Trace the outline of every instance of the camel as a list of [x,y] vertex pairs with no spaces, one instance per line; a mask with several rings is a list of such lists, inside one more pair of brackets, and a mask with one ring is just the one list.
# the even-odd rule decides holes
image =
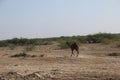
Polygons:
[[65,43],[70,47],[72,52],[71,55],[71,56],[74,55],[74,50],[78,51],[77,52],[77,58],[79,54],[79,47],[76,43],[75,41],[73,44],[71,44],[68,42]]

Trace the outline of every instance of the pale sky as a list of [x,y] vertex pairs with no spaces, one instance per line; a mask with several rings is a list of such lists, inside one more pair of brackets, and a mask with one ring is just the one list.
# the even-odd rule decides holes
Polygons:
[[84,35],[97,33],[101,32],[116,33],[120,33],[120,0],[0,0],[0,39],[9,39],[17,37],[18,38],[22,37],[25,38],[39,38],[52,37],[67,36]]

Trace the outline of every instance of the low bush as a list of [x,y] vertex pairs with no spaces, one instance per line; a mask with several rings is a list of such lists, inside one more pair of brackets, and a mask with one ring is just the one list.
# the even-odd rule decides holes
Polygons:
[[46,55],[42,54],[38,57],[44,57]]
[[120,39],[120,35],[118,34],[104,33],[96,33],[98,34],[88,35],[84,37],[84,42],[91,43],[100,43],[104,42],[107,43],[107,40],[109,42],[113,41],[112,42]]
[[31,57],[37,57],[37,55],[31,55]]
[[110,54],[106,54],[109,56],[120,56],[120,53],[108,53]]
[[37,55],[29,55],[24,52],[23,53],[15,54],[9,57],[37,57]]
[[1,40],[0,43],[0,47],[5,47],[11,45],[19,46],[23,46],[26,45],[24,46],[29,45],[47,45],[52,44],[52,39],[44,38],[46,39],[33,39],[19,38],[12,38],[14,39],[5,40]]
[[29,55],[24,52],[22,53],[17,54],[10,56],[13,57],[29,57],[31,55]]
[[4,40],[2,41],[0,41],[0,47],[4,47],[8,46],[8,42]]

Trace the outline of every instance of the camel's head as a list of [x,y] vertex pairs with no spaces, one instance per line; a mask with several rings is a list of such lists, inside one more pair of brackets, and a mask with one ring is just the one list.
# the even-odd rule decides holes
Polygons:
[[70,43],[68,42],[65,43],[69,46],[70,46]]
[[66,44],[69,44],[69,42],[66,42]]

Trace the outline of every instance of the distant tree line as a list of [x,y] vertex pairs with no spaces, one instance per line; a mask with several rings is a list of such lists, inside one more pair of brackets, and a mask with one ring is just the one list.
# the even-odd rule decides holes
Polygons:
[[98,33],[96,34],[89,35],[83,36],[65,36],[50,38],[40,38],[32,39],[20,38],[16,38],[5,40],[1,40],[0,43],[0,47],[3,47],[11,45],[18,45],[22,46],[27,45],[44,45],[53,44],[51,43],[56,42],[63,43],[67,41],[71,42],[86,43],[105,43],[103,42],[107,43],[105,42],[109,43],[107,42],[113,42],[120,41],[120,34],[116,34],[106,33]]

